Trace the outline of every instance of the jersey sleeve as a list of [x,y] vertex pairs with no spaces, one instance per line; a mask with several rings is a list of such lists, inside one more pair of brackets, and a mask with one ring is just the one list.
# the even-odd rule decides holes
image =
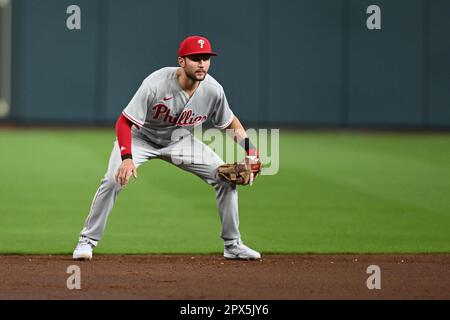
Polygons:
[[224,92],[225,91],[221,90],[219,96],[219,98],[216,104],[215,109],[212,114],[211,117],[212,122],[215,127],[220,129],[224,129],[228,127],[231,123],[233,121],[234,115],[231,109],[230,108]]
[[121,156],[130,155],[132,154],[132,147],[131,140],[132,142],[131,133],[131,129],[133,125],[133,122],[128,119],[122,114],[118,119],[115,126],[117,138],[120,149]]
[[148,87],[145,82],[143,82],[127,106],[122,113],[125,117],[140,127],[144,125],[148,107],[149,103],[153,100],[154,95]]

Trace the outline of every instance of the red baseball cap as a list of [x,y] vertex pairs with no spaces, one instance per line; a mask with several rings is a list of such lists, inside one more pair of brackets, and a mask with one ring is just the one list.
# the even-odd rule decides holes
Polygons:
[[197,54],[208,54],[214,56],[218,55],[212,51],[211,45],[208,39],[204,37],[195,35],[196,36],[190,36],[184,39],[180,44],[178,51],[178,56],[181,57]]

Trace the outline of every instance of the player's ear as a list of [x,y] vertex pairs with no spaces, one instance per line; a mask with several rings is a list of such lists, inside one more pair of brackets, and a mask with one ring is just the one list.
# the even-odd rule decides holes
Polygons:
[[185,65],[185,58],[183,57],[178,57],[178,62],[180,66],[180,67],[184,67]]

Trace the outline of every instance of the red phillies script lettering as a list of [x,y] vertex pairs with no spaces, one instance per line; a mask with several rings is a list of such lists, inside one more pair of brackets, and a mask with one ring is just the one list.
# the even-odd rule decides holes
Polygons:
[[157,104],[151,108],[155,111],[154,114],[153,119],[158,119],[163,121],[169,123],[179,126],[189,126],[201,123],[207,120],[207,115],[198,115],[194,117],[192,109],[187,109],[182,112],[178,118],[170,114],[170,109],[166,105],[162,104]]

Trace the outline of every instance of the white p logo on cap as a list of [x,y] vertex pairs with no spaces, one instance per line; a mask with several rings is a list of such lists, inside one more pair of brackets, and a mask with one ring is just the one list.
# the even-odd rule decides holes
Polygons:
[[198,40],[198,42],[200,45],[200,46],[202,50],[205,42],[203,39],[199,39],[201,40]]

